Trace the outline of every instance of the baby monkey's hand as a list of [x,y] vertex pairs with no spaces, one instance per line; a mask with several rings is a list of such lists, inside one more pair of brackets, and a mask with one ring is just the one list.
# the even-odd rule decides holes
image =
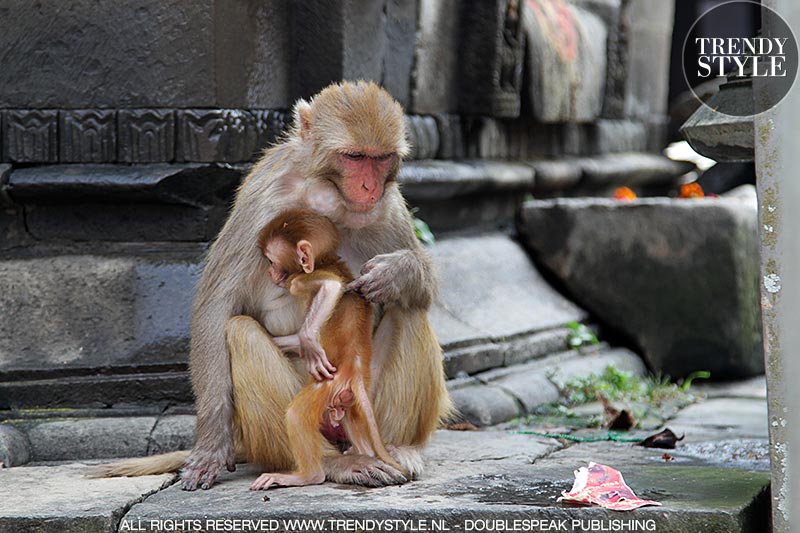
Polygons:
[[333,374],[337,369],[330,363],[324,350],[315,336],[311,335],[307,332],[301,331],[299,335],[300,345],[300,357],[305,359],[307,369],[317,382],[326,379],[333,379]]

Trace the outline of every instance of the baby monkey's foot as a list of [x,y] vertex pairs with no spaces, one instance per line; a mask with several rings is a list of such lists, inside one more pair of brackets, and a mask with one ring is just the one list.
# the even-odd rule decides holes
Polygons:
[[321,484],[325,481],[325,477],[324,473],[307,476],[296,474],[264,473],[255,480],[251,485],[250,490],[266,490],[273,486],[301,486]]

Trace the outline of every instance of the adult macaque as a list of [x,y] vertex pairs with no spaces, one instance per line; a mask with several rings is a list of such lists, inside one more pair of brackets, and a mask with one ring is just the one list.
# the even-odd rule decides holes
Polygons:
[[[272,339],[299,331],[304,317],[301,304],[263,275],[267,262],[254,243],[259,229],[286,207],[307,207],[332,220],[341,233],[339,254],[351,269],[362,274],[348,286],[383,309],[373,335],[371,394],[379,429],[398,462],[414,477],[422,470],[419,450],[451,407],[445,387],[440,347],[425,315],[436,290],[430,263],[414,235],[410,217],[395,180],[402,158],[408,151],[402,109],[389,94],[370,82],[331,84],[308,102],[300,99],[294,108],[294,127],[285,140],[267,151],[240,186],[231,214],[209,252],[193,310],[190,367],[197,408],[197,442],[187,458],[184,451],[106,466],[105,475],[140,475],[175,470],[183,465],[182,479],[185,490],[211,487],[221,466],[234,470],[237,451],[266,470],[287,470],[293,465],[284,419],[289,404],[308,377],[302,359],[288,359]],[[399,483],[403,473],[377,458],[356,454],[325,457],[326,478],[334,481],[370,485]]]
[[[261,230],[258,245],[270,263],[269,274],[274,283],[289,290],[290,294],[301,301],[307,313],[299,334],[274,338],[275,343],[283,349],[298,352],[305,360],[311,378],[290,403],[286,416],[286,426],[295,469],[292,473],[263,473],[251,486],[251,490],[268,489],[272,486],[302,486],[322,483],[325,479],[323,455],[340,454],[322,435],[321,428],[327,426],[330,432],[341,426],[354,453],[378,458],[401,473],[403,469],[390,455],[383,444],[367,391],[371,356],[372,306],[362,297],[352,292],[344,293],[345,285],[354,280],[351,272],[336,253],[339,243],[338,231],[332,222],[310,210],[297,208],[283,211]],[[303,352],[302,345],[313,347],[313,351]]]

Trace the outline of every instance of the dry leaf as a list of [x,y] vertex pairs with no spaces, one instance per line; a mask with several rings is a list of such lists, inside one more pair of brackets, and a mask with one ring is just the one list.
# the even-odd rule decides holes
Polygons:
[[635,426],[635,420],[631,413],[626,409],[620,410],[614,407],[606,397],[602,394],[598,392],[597,397],[604,409],[607,419],[605,426],[609,429],[614,430],[621,430],[626,431]]
[[672,449],[676,448],[676,442],[683,440],[686,435],[682,435],[679,439],[669,428],[666,428],[659,433],[650,436],[635,445],[651,448]]
[[445,429],[449,430],[458,431],[477,431],[479,428],[473,424],[464,422],[466,423],[457,423],[446,425]]

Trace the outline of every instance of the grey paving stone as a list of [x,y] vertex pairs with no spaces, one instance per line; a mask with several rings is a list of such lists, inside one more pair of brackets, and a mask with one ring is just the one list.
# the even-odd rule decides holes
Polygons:
[[721,382],[717,383],[704,380],[698,380],[693,383],[694,388],[705,395],[710,398],[750,398],[767,400],[767,389],[766,378],[762,375],[745,380],[730,382]]
[[720,398],[707,400],[690,406],[683,410],[673,419],[668,422],[669,427],[678,434],[686,433],[688,442],[697,442],[711,439],[754,438],[768,439],[768,427],[767,406],[764,400],[741,398]]
[[534,172],[529,166],[513,162],[475,161],[447,161],[430,160],[411,162],[403,166],[398,177],[405,197],[411,201],[426,200],[444,200],[462,195],[482,192],[486,193],[507,190],[528,190],[534,185]]
[[[573,525],[572,520],[598,520],[608,527],[612,520],[628,519],[651,520],[655,531],[673,533],[692,531],[758,531],[767,515],[764,498],[769,479],[767,473],[707,466],[700,459],[690,466],[665,463],[655,451],[608,443],[581,444],[560,450],[554,440],[546,441],[534,436],[499,431],[483,432],[437,432],[427,452],[428,467],[419,480],[403,486],[369,489],[327,483],[319,486],[272,490],[265,494],[249,492],[248,487],[259,472],[251,467],[239,467],[235,473],[222,472],[220,483],[211,490],[188,493],[174,485],[133,506],[124,519],[129,525],[142,525],[145,531],[155,531],[149,520],[198,520],[207,528],[206,520],[232,519],[273,520],[276,529],[293,529],[285,520],[316,519],[322,531],[342,530],[345,526],[333,521],[337,519],[424,520],[430,530],[432,520],[453,531],[466,530],[480,520],[514,519],[565,520],[569,527],[564,531],[581,531],[592,527]],[[619,468],[637,495],[662,501],[663,507],[640,508],[631,516],[596,508],[572,508],[555,503],[559,493],[572,487],[574,469],[587,464],[590,459]]]
[[450,396],[458,412],[464,420],[478,426],[488,426],[503,422],[520,415],[520,409],[515,399],[508,393],[497,387],[482,385],[468,386],[451,391]]
[[134,478],[91,479],[83,477],[87,465],[77,464],[53,466],[21,467],[0,470],[0,483],[3,503],[0,507],[0,530],[5,532],[70,533],[116,532],[119,521],[131,505],[170,483],[174,475],[149,476]]

